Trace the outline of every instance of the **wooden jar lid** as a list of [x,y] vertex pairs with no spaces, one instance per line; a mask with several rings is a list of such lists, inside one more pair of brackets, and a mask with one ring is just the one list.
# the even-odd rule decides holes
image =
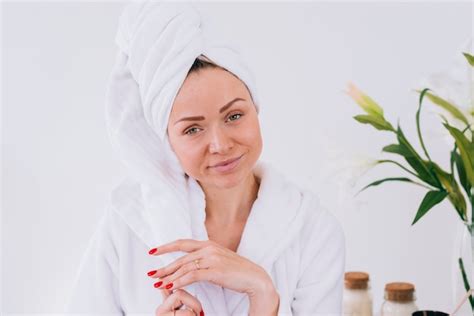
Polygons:
[[368,274],[364,272],[346,272],[345,275],[345,287],[348,289],[367,289],[368,287],[369,278],[369,274]]
[[396,282],[392,283],[385,284],[385,299],[390,301],[399,302],[409,302],[414,300],[414,294],[415,288],[413,284],[405,282]]

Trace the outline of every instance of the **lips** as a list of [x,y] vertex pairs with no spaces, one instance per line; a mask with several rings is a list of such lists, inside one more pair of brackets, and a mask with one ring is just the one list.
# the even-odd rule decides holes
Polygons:
[[212,168],[220,166],[223,166],[231,163],[239,159],[241,156],[234,158],[227,160],[226,160],[215,165],[211,166]]

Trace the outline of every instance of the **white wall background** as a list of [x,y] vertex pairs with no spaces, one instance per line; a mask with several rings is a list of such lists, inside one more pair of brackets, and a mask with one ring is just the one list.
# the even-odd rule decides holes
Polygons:
[[[449,311],[453,308],[452,263],[458,217],[445,201],[414,226],[410,225],[425,190],[405,184],[387,184],[368,191],[356,200],[348,199],[348,192],[330,174],[335,167],[334,152],[363,153],[378,158],[380,149],[394,140],[389,134],[379,133],[354,121],[351,116],[362,112],[343,92],[348,81],[354,82],[373,97],[384,107],[387,118],[395,124],[398,116],[407,136],[418,146],[414,123],[418,95],[411,91],[422,77],[445,67],[461,43],[472,34],[472,3],[438,2],[399,3],[351,2],[304,2],[298,3],[199,3],[210,29],[241,47],[257,77],[262,109],[261,118],[264,140],[263,158],[276,164],[282,172],[301,184],[310,186],[343,223],[347,240],[347,270],[365,270],[371,274],[375,309],[379,309],[383,296],[384,283],[394,281],[410,281],[416,285],[419,307]],[[114,38],[122,3],[91,2],[73,3],[52,2],[19,3],[7,2],[2,4],[2,133],[2,309],[3,313],[52,313],[61,311],[84,250],[100,216],[109,191],[125,175],[108,142],[103,116],[106,81],[115,57]],[[441,139],[431,138],[426,141],[432,155],[446,166],[448,149]],[[358,187],[374,179],[402,173],[396,168],[381,166],[364,175]],[[423,128],[433,134],[441,125],[427,113]]]

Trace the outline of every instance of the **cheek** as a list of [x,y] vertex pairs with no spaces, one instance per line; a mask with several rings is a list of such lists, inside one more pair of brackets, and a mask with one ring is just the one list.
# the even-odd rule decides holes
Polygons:
[[199,147],[194,144],[190,144],[186,142],[183,142],[183,143],[179,150],[180,152],[178,156],[179,157],[182,164],[184,166],[191,169],[196,168],[195,165],[199,164],[199,163],[201,159],[201,151]]
[[175,137],[170,140],[172,147],[181,165],[188,174],[190,170],[195,169],[194,165],[200,161],[199,156],[199,152],[198,148],[189,141],[188,141],[182,137]]
[[259,123],[257,119],[253,117],[253,119],[248,121],[239,132],[239,136],[242,142],[243,142],[248,145],[253,147],[257,147],[261,146],[261,135]]

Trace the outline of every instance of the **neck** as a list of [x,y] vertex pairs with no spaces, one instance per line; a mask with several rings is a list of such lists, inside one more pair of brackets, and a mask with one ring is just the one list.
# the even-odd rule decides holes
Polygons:
[[255,175],[251,173],[244,182],[237,186],[229,189],[203,189],[206,197],[206,223],[213,223],[220,226],[229,226],[237,222],[246,222],[247,219],[253,204],[257,197],[259,186],[259,180]]

